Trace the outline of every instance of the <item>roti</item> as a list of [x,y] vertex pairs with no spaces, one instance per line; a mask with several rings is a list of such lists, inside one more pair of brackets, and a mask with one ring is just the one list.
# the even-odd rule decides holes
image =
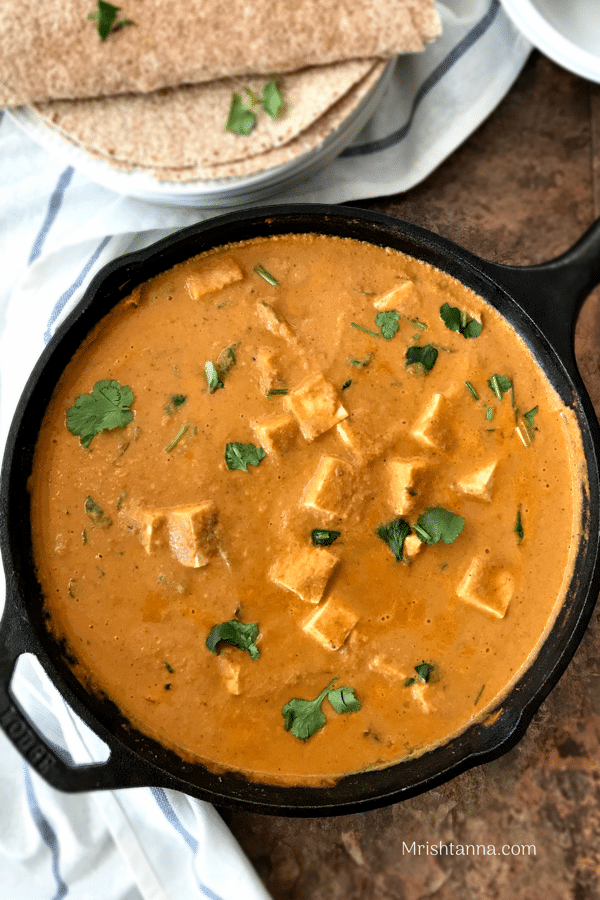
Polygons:
[[308,68],[276,79],[285,103],[283,114],[274,120],[259,112],[256,127],[247,137],[225,131],[225,124],[233,91],[242,92],[246,87],[259,95],[265,83],[265,77],[226,79],[198,85],[187,85],[150,94],[35,104],[33,108],[43,122],[98,159],[124,170],[146,171],[161,181],[210,180],[243,176],[285,164],[312,150],[345,121],[382,76],[386,63],[378,60],[353,60],[326,66]]

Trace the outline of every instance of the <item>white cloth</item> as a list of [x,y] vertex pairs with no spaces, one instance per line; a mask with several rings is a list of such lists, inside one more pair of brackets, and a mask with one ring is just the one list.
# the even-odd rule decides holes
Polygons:
[[[196,900],[266,900],[268,894],[213,807],[172,791],[148,788],[66,795],[53,790],[25,763],[0,731],[0,900],[59,898],[78,900]],[[57,325],[81,296],[92,275],[104,264],[123,252],[144,246],[178,228],[214,215],[219,211],[160,205],[120,196],[96,184],[32,143],[6,113],[0,121],[0,448],[4,445],[12,413],[32,366]],[[391,85],[373,117],[349,149],[306,182],[271,201],[344,202],[404,192],[422,180],[476,128],[506,94],[532,49],[505,16],[497,0],[447,0],[439,5],[445,32],[424,54],[399,59]],[[94,757],[102,750],[96,737],[77,719],[49,683],[36,660],[22,656],[11,686],[21,705],[53,743],[66,748],[77,763]]]

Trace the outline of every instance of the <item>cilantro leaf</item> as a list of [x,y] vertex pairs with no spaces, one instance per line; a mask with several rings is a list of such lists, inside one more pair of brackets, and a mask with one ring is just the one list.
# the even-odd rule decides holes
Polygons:
[[328,691],[327,698],[336,712],[340,714],[359,711],[361,708],[361,703],[355,696],[355,689],[351,687],[339,687]]
[[338,713],[348,713],[360,710],[361,704],[354,695],[354,688],[348,687],[332,688],[338,678],[336,676],[319,695],[313,700],[294,698],[284,705],[282,712],[285,730],[290,732],[296,737],[304,741],[322,729],[326,723],[326,718],[321,707],[325,697],[329,699],[334,710]]
[[103,0],[98,0],[96,11],[88,15],[88,18],[97,22],[97,31],[102,41],[106,40],[110,33],[118,31],[126,26],[135,25],[134,21],[127,19],[116,22],[117,16],[121,8]]
[[133,402],[134,396],[130,387],[113,380],[101,380],[94,385],[91,394],[82,394],[77,397],[73,406],[66,413],[66,424],[71,433],[80,437],[80,442],[84,447],[88,447],[94,437],[103,430],[111,430],[129,424],[133,418],[133,412],[128,408]]
[[256,645],[259,634],[259,623],[251,623],[247,624],[234,619],[214,626],[211,630],[206,640],[206,646],[211,652],[216,653],[218,643],[223,642],[248,652],[253,660],[258,660],[260,653]]
[[512,382],[507,376],[495,374],[490,377],[487,384],[501,402],[502,399],[502,395],[510,391],[512,387]]
[[187,399],[187,395],[177,394],[171,394],[168,401],[163,408],[165,413],[170,416],[174,415],[177,409],[185,403]]
[[395,518],[388,523],[380,525],[376,530],[376,534],[385,542],[389,545],[395,557],[399,561],[404,561],[403,547],[405,539],[410,534],[411,529],[407,522],[400,518]]
[[412,676],[406,680],[404,684],[406,687],[411,686],[417,683],[428,683],[430,679],[435,667],[433,664],[424,661],[414,667],[414,669],[418,676]]
[[247,135],[253,130],[256,125],[257,118],[255,113],[244,105],[241,95],[237,92],[233,92],[225,130],[241,135]]
[[279,286],[279,281],[263,266],[260,264],[255,266],[253,270],[256,274],[263,278],[268,283],[272,286],[275,287]]
[[210,394],[214,393],[218,389],[224,387],[223,383],[220,378],[217,369],[212,361],[207,360],[204,367],[208,385],[208,389]]
[[327,529],[313,529],[311,537],[313,545],[318,546],[330,546],[340,536],[341,532]]
[[270,80],[264,87],[262,93],[262,106],[264,110],[273,120],[277,119],[281,111],[283,103],[283,99],[275,80]]
[[184,435],[188,429],[188,424],[184,423],[175,437],[171,441],[164,449],[164,452],[170,453],[178,443]]
[[420,515],[414,529],[421,541],[432,546],[440,541],[447,544],[453,543],[462,531],[464,524],[464,518],[440,507],[435,507],[427,510]]
[[420,346],[415,345],[408,348],[406,352],[406,368],[410,365],[417,364],[421,365],[426,372],[431,371],[438,357],[438,351],[431,343],[430,345]]
[[257,466],[266,455],[265,450],[252,444],[245,444],[237,442],[230,442],[226,444],[225,453],[225,460],[227,468],[231,470],[235,470],[248,471],[247,465]]
[[376,324],[380,327],[382,336],[387,340],[391,340],[395,335],[399,328],[399,322],[400,314],[394,310],[380,311],[375,318]]
[[470,381],[465,381],[465,385],[476,401],[477,401],[481,398],[480,397],[477,391],[471,383]]
[[349,364],[356,368],[366,368],[370,365],[374,358],[375,354],[371,352],[362,360],[354,358],[347,359]]
[[525,425],[530,441],[534,441],[535,432],[537,428],[534,423],[534,418],[538,413],[539,409],[537,405],[527,412],[523,414],[523,418],[525,422]]
[[466,338],[475,338],[480,335],[482,328],[482,324],[462,310],[456,307],[450,307],[449,303],[444,303],[440,308],[440,315],[447,328],[461,334]]
[[102,508],[95,502],[91,496],[87,496],[84,507],[87,515],[95,526],[103,528],[109,528],[112,524],[112,518],[106,514]]
[[521,542],[524,538],[524,531],[522,523],[522,519],[521,508],[519,507],[517,514],[515,526],[514,531],[518,536]]

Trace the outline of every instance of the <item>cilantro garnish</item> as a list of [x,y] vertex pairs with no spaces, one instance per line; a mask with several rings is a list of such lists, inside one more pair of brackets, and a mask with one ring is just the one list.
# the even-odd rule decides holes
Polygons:
[[333,686],[338,679],[336,676],[314,700],[308,700],[296,698],[291,699],[282,709],[285,730],[290,732],[296,737],[304,741],[322,729],[326,724],[326,717],[320,707],[327,696],[336,713],[350,713],[360,710],[361,704],[354,695],[354,687],[342,687],[334,689]]
[[385,524],[380,525],[376,530],[376,534],[385,542],[389,545],[395,557],[399,561],[404,561],[403,547],[405,539],[410,534],[411,529],[407,522],[400,518],[396,518]]
[[537,405],[527,412],[523,414],[523,418],[525,421],[528,434],[531,441],[533,441],[535,432],[537,429],[534,423],[534,418],[538,413],[539,409]]
[[93,20],[97,22],[97,30],[101,40],[105,41],[109,34],[116,32],[127,26],[135,25],[136,23],[130,19],[126,19],[116,22],[117,16],[122,8],[102,0],[98,0],[96,12],[88,14],[88,19]]
[[330,546],[340,536],[341,532],[333,530],[323,529],[313,529],[311,536],[313,545],[318,546]]
[[258,623],[247,624],[234,619],[214,626],[211,630],[206,640],[206,646],[211,652],[216,653],[217,644],[221,641],[248,652],[253,660],[257,660],[261,655],[255,643],[259,635],[259,627]]
[[224,129],[242,135],[247,135],[253,130],[257,123],[257,116],[253,109],[255,107],[260,107],[274,120],[278,118],[281,112],[283,104],[283,99],[275,80],[270,80],[263,89],[261,98],[248,88],[243,89],[251,106],[246,106],[240,94],[233,91],[228,117]]
[[112,518],[106,514],[102,508],[97,504],[91,496],[88,496],[85,502],[84,508],[86,513],[94,525],[98,527],[105,528],[112,526]]
[[275,287],[279,286],[279,282],[276,277],[271,274],[265,267],[261,265],[256,265],[253,270],[255,273],[261,277],[271,285]]
[[464,518],[455,514],[450,511],[440,507],[435,507],[427,510],[419,516],[417,524],[412,527],[422,542],[433,545],[441,541],[447,544],[453,543],[462,531],[464,524]]
[[440,309],[440,315],[447,328],[461,334],[466,338],[475,338],[480,335],[482,328],[482,324],[468,314],[467,312],[456,307],[450,307],[449,303],[444,303]]
[[164,411],[167,415],[172,416],[180,406],[181,406],[186,402],[187,398],[185,395],[179,394],[173,394],[172,396],[171,394],[167,403],[164,407]]
[[350,322],[350,326],[360,331],[369,335],[377,337],[381,336],[380,333],[371,330],[360,324],[355,322]]
[[502,399],[502,394],[509,392],[512,388],[512,382],[507,376],[495,374],[490,377],[487,384],[501,402]]
[[472,395],[475,399],[477,402],[480,398],[480,397],[477,391],[471,383],[470,381],[466,381],[465,384],[467,388]]
[[133,412],[128,408],[133,402],[134,396],[130,387],[113,380],[101,380],[94,385],[91,394],[82,394],[77,397],[73,406],[66,413],[66,424],[71,433],[80,437],[80,442],[84,447],[88,447],[94,437],[103,430],[111,430],[129,424],[133,418]]
[[362,360],[354,358],[351,358],[348,360],[349,364],[356,368],[366,368],[370,365],[374,358],[375,353],[371,352]]
[[405,681],[405,686],[411,686],[417,683],[428,683],[431,677],[431,675],[435,667],[434,665],[423,661],[423,662],[414,667],[417,676],[412,676]]
[[171,452],[184,435],[188,429],[188,424],[184,423],[177,434],[173,439],[164,449],[165,452]]
[[521,508],[519,507],[517,514],[515,526],[514,531],[518,536],[521,542],[524,538],[524,531],[522,523],[522,519]]
[[252,444],[245,444],[237,442],[230,442],[226,444],[225,453],[225,460],[227,468],[231,470],[239,470],[248,472],[247,465],[257,466],[266,455],[265,450]]
[[426,372],[431,371],[438,357],[438,351],[432,344],[422,346],[412,346],[407,349],[406,354],[406,367],[416,364],[421,365]]
[[400,314],[394,310],[380,311],[375,318],[375,323],[380,327],[382,336],[387,340],[391,340],[395,335],[399,328],[399,322]]
[[205,361],[205,372],[207,380],[209,393],[213,393],[218,389],[224,387],[223,383],[220,378],[217,369],[212,361]]

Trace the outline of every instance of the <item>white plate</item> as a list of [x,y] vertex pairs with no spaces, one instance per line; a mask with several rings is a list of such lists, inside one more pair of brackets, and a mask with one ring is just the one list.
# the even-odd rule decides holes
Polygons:
[[562,67],[589,80],[600,83],[600,3],[596,0],[501,0],[503,7],[518,29],[543,53]]
[[381,77],[342,124],[328,135],[320,146],[283,165],[242,177],[180,183],[158,181],[151,173],[119,170],[74,144],[51,127],[30,107],[24,106],[7,110],[7,114],[35,141],[51,153],[59,156],[92,180],[116,192],[146,200],[179,206],[226,207],[242,206],[264,200],[284,188],[290,187],[319,169],[342,152],[358,134],[373,114],[391,79],[395,64],[393,59],[386,67]]

